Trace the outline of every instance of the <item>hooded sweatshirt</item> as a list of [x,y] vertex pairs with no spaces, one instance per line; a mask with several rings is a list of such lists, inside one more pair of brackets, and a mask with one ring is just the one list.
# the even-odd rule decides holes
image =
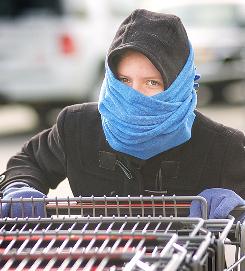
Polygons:
[[163,78],[165,88],[169,87],[171,83],[175,80],[185,64],[189,54],[189,46],[190,48],[188,37],[185,29],[179,17],[169,14],[157,13],[142,9],[137,9],[130,14],[121,24],[113,40],[108,52],[108,62],[109,66],[114,73],[119,59],[123,52],[128,49],[132,49],[140,52],[149,58],[149,59],[159,71]]

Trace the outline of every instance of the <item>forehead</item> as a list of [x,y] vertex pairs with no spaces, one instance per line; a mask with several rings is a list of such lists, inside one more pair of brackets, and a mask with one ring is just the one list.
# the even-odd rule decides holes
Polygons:
[[145,67],[151,67],[151,69],[156,69],[156,68],[149,58],[142,53],[138,51],[134,50],[127,50],[121,54],[119,59],[118,59],[116,67],[117,67],[117,71],[120,67],[121,68],[127,69],[129,66],[133,66],[137,67],[137,66],[142,69]]
[[123,54],[118,62],[116,70],[117,75],[131,76],[135,76],[139,78],[148,78],[152,77],[162,79],[162,77],[160,73],[151,61],[143,54],[137,51],[131,51],[128,51]]

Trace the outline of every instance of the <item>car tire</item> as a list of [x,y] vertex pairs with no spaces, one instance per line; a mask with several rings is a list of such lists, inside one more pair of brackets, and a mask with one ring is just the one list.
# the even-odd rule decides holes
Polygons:
[[202,107],[207,105],[211,103],[213,99],[213,92],[211,88],[209,86],[205,85],[200,85],[197,91],[197,105],[198,107]]

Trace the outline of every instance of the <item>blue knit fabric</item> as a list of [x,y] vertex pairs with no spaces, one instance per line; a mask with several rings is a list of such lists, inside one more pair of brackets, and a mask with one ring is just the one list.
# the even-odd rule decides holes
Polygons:
[[[208,218],[213,219],[219,219],[226,218],[235,207],[245,205],[245,200],[244,200],[232,190],[220,188],[209,188],[211,189],[206,189],[198,195],[203,197],[207,200],[208,208]],[[200,201],[194,200],[191,205],[190,212],[190,217],[202,217],[202,211]],[[243,221],[245,217],[245,213],[244,213],[237,219],[241,221]]]
[[22,203],[20,203],[20,198],[42,198],[46,197],[46,195],[39,191],[31,187],[27,184],[22,182],[17,181],[13,183],[12,183],[5,188],[3,192],[3,200],[19,199],[19,202],[5,203],[2,204],[2,208],[1,210],[0,217],[45,217],[45,202],[38,202],[32,203],[31,201]]
[[116,150],[144,160],[148,159],[164,151],[168,150],[185,142],[191,138],[191,130],[195,117],[194,111],[197,101],[196,92],[194,88],[195,71],[194,62],[194,56],[192,48],[190,46],[190,53],[186,63],[182,70],[170,87],[162,92],[153,96],[146,96],[123,83],[117,79],[106,64],[106,71],[105,78],[102,85],[99,101],[98,108],[101,115],[103,129],[106,139],[111,147]]

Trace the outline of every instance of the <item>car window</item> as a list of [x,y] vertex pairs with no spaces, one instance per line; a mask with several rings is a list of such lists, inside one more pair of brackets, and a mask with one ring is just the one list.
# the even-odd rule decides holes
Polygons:
[[62,0],[63,5],[65,12],[65,13],[70,15],[81,19],[85,19],[88,15],[88,6],[86,1],[84,0]]
[[122,5],[122,2],[118,2],[118,0],[108,0],[108,6],[110,10],[110,13],[115,17],[120,17],[122,18],[128,16],[130,12],[134,10],[136,8],[141,6],[142,0],[133,0],[135,1],[129,0],[124,0]]
[[60,15],[63,13],[62,4],[60,0],[0,0],[0,16],[3,17],[16,17],[29,14],[49,14]]
[[[177,15],[182,19],[186,26],[206,27],[219,26],[225,27],[238,26],[242,25],[245,23],[244,15],[241,14],[240,6],[231,4],[210,4],[212,5],[206,4],[192,4],[188,5],[183,5],[174,7],[169,10],[171,13],[175,13]],[[243,22],[244,19],[244,23]]]

